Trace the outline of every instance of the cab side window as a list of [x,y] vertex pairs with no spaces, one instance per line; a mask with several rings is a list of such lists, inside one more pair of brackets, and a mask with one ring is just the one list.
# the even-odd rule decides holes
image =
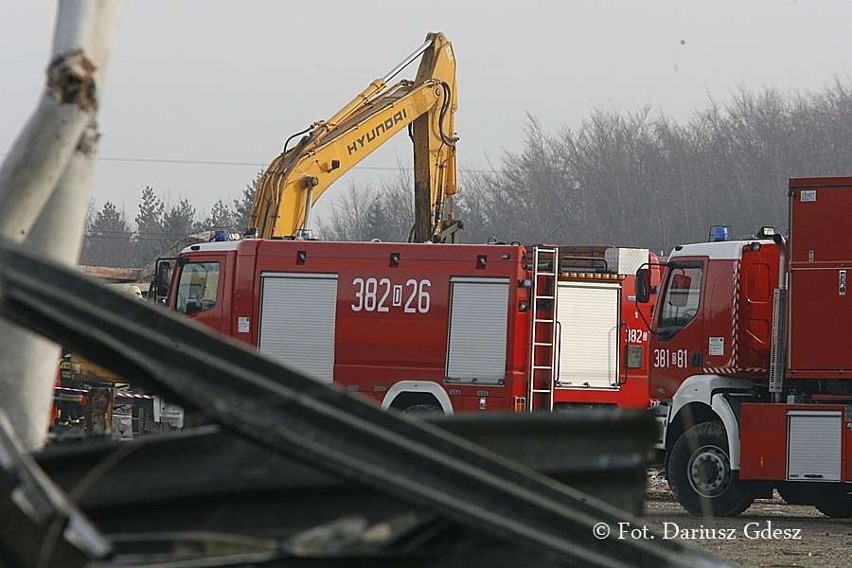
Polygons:
[[659,326],[670,331],[675,331],[685,326],[697,315],[700,304],[700,299],[702,286],[703,268],[701,263],[672,263],[669,267],[669,272],[663,299],[659,322]]
[[219,286],[220,271],[218,262],[201,262],[197,263],[187,263],[182,268],[177,293],[176,311],[186,314],[193,314],[211,309],[216,305]]

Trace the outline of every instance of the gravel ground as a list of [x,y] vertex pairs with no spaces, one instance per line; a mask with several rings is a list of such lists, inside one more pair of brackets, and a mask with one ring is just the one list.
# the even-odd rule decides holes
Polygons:
[[780,497],[770,500],[759,500],[742,515],[734,518],[699,518],[689,515],[674,500],[665,481],[657,476],[651,475],[644,519],[648,521],[649,530],[656,532],[658,538],[678,537],[683,541],[688,542],[738,567],[852,567],[852,519],[831,519],[824,516],[813,507],[786,504]]

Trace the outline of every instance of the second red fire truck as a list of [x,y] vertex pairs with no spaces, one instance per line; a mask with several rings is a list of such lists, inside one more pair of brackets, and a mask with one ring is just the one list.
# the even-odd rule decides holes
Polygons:
[[[848,291],[848,274],[852,267],[852,239],[848,224],[852,216],[852,177],[792,179],[789,188],[789,240],[767,232],[754,239],[726,241],[723,232],[713,236],[715,241],[675,247],[668,259],[652,325],[650,381],[651,395],[662,402],[656,408],[664,433],[660,442],[667,455],[667,477],[677,499],[691,514],[733,516],[747,509],[756,497],[770,497],[774,488],[790,503],[814,505],[829,517],[852,517],[852,295]],[[648,272],[640,271],[637,282],[639,301],[647,301]]]

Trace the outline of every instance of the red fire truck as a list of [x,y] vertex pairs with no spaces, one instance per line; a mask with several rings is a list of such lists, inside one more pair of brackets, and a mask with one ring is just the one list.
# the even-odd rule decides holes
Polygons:
[[[661,443],[667,454],[667,477],[675,496],[688,511],[697,515],[736,515],[748,508],[755,498],[771,496],[774,488],[790,503],[811,504],[830,517],[852,516],[852,299],[847,291],[847,273],[852,267],[852,177],[792,179],[789,186],[789,240],[764,230],[763,238],[735,241],[707,242],[676,247],[668,259],[652,325],[650,383],[651,395],[662,402],[656,408],[663,432]],[[639,270],[637,299],[647,301],[647,274]]]
[[319,379],[373,398],[384,407],[406,411],[555,410],[571,405],[610,405],[644,408],[648,407],[647,360],[649,306],[637,307],[633,295],[636,268],[657,258],[647,250],[609,247],[527,247],[516,244],[451,245],[365,242],[329,242],[271,239],[248,239],[240,241],[197,244],[185,249],[176,263],[168,302],[172,308],[224,334],[254,346],[259,352]]

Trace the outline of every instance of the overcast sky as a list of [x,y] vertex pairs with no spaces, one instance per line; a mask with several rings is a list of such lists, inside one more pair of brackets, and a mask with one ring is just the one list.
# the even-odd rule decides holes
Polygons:
[[[318,1],[129,0],[125,5],[109,65],[100,118],[103,135],[93,192],[98,208],[108,199],[124,207],[132,220],[142,188],[150,184],[168,200],[189,197],[200,212],[207,212],[216,199],[237,197],[248,182],[280,151],[283,139],[318,119],[326,119],[374,79],[383,75],[421,43],[428,31],[443,31],[453,43],[458,62],[459,108],[456,119],[461,169],[482,169],[521,146],[527,112],[539,118],[549,131],[578,125],[595,107],[629,112],[646,106],[682,121],[712,100],[725,102],[737,88],[815,91],[836,79],[852,79],[852,5],[849,0],[717,0],[711,1],[549,0],[432,0],[423,3],[377,0],[366,2]],[[56,2],[3,0],[0,9],[0,154],[7,152],[42,92],[55,19]],[[354,181],[367,183],[392,176],[395,168],[411,166],[408,138],[402,135],[391,146],[376,153],[325,195],[324,202]]]

